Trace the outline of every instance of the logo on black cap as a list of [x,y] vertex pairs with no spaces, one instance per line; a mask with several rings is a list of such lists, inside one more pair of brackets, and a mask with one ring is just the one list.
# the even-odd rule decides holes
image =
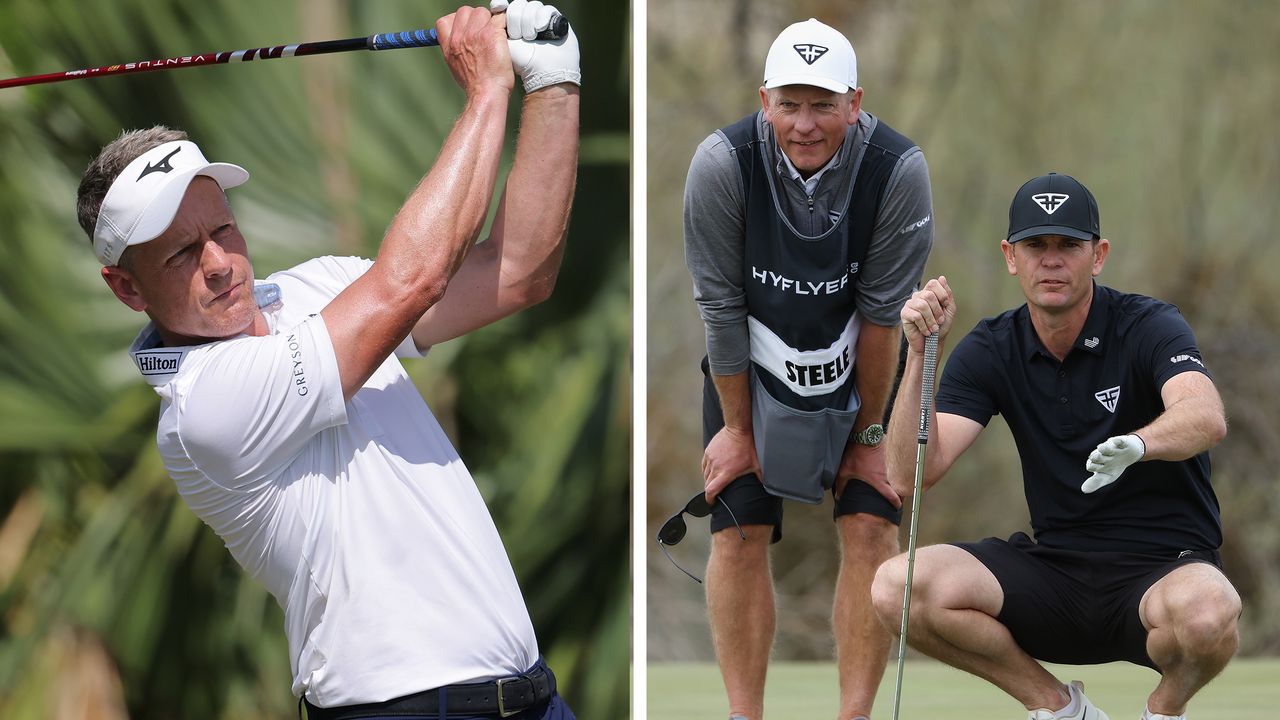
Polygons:
[[1084,240],[1100,239],[1097,204],[1092,195],[1084,185],[1071,176],[1049,173],[1028,181],[1019,188],[1010,205],[1007,241],[1013,243],[1035,236],[1057,235]]
[[1069,195],[1058,193],[1041,193],[1032,196],[1032,200],[1042,208],[1047,214],[1051,215],[1069,199]]
[[819,45],[811,44],[797,44],[792,46],[804,61],[810,66],[818,59],[828,52],[828,48]]

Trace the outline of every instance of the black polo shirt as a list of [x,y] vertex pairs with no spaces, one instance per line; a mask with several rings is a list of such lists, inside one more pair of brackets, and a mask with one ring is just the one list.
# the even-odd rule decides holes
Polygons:
[[1188,371],[1207,374],[1189,326],[1174,306],[1142,295],[1123,293],[1095,284],[1093,302],[1082,332],[1061,364],[1043,347],[1032,325],[1027,305],[982,321],[958,343],[947,361],[936,397],[937,412],[965,416],[985,425],[996,412],[1004,416],[1014,436],[1022,464],[1025,493],[1036,540],[1044,545],[1082,550],[1122,550],[1163,553],[1218,548],[1222,540],[1219,505],[1210,483],[1210,463],[1207,451],[1182,462],[1144,461],[1130,466],[1117,481],[1089,495],[1079,489],[1089,475],[1084,462],[1097,445],[1112,436],[1127,434],[1148,424],[1164,410],[1160,389],[1170,377]]

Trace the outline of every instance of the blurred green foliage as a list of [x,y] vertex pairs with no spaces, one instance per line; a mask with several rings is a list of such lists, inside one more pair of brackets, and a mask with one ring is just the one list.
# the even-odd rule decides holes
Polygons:
[[[239,569],[219,541],[177,498],[155,452],[156,397],[137,375],[124,350],[144,320],[110,296],[74,214],[75,187],[86,163],[123,129],[163,124],[186,129],[211,158],[243,164],[254,179],[230,194],[260,276],[320,254],[375,255],[381,234],[403,199],[429,167],[461,104],[461,94],[434,49],[324,56],[162,72],[0,91],[0,619],[0,718],[149,718],[285,718],[296,713],[280,610],[273,599]],[[629,164],[629,6],[568,0],[558,5],[573,22],[583,49],[582,163],[566,258],[553,299],[533,309],[439,348],[409,370],[475,475],[507,545],[545,654],[560,678],[561,691],[581,717],[625,718],[629,709],[630,577],[627,549],[630,416]],[[0,6],[0,78],[116,62],[425,28],[452,8],[444,2],[321,0],[191,3],[173,0],[10,0]],[[519,107],[511,109],[506,160],[510,161]]]
[[[1280,491],[1280,374],[1273,363],[1280,352],[1279,246],[1274,238],[1280,223],[1280,140],[1270,122],[1280,114],[1279,8],[1274,2],[1191,0],[1019,0],[794,0],[719,0],[691,5],[668,0],[651,0],[649,46],[648,237],[648,519],[651,532],[701,484],[698,361],[706,349],[682,252],[681,193],[692,151],[710,132],[756,109],[766,49],[788,23],[814,16],[846,32],[857,52],[864,107],[916,141],[925,150],[933,186],[935,245],[925,273],[947,275],[959,303],[958,333],[1024,300],[999,255],[1010,198],[1023,181],[1051,170],[1079,177],[1099,200],[1102,233],[1113,243],[1100,283],[1146,294],[1177,304],[1190,323],[1227,407],[1231,432],[1213,452],[1214,487],[1222,504],[1225,570],[1244,596],[1241,653],[1280,653]],[[924,497],[919,540],[929,543],[1007,534],[1029,527],[1017,456],[1004,421],[997,418],[943,481]],[[832,652],[829,618],[837,556],[829,508],[789,504],[786,511],[785,540],[772,551],[780,603],[776,654],[779,659],[829,659]],[[648,561],[649,655],[656,660],[711,658],[703,595],[651,546]],[[706,533],[693,530],[677,552],[694,564],[707,555]]]

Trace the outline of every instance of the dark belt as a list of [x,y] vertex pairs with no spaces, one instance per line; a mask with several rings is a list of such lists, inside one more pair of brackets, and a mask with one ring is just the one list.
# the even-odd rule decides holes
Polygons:
[[465,717],[488,714],[506,718],[550,700],[554,690],[554,677],[549,669],[540,663],[524,674],[480,683],[451,685],[397,698],[383,702],[327,708],[319,708],[306,701],[308,720],[354,720],[388,714],[439,716],[443,699],[445,717]]

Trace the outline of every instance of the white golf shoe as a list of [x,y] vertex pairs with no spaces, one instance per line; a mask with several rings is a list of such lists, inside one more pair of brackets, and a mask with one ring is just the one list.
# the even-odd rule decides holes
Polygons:
[[1144,709],[1144,713],[1139,720],[1186,720],[1186,715],[1184,714],[1176,716],[1154,713]]
[[1067,706],[1075,708],[1074,712],[1067,714],[1057,714],[1053,711],[1048,709],[1039,709],[1032,711],[1029,715],[1028,720],[1109,720],[1108,716],[1094,705],[1083,693],[1083,684],[1079,681],[1073,681],[1067,686],[1071,699]]

